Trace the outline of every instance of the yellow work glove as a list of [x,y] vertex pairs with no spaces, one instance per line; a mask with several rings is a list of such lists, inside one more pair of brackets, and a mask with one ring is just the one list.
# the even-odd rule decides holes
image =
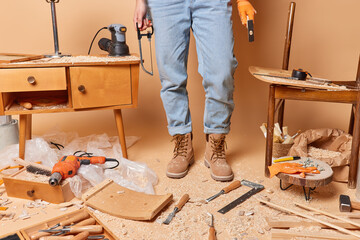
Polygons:
[[248,0],[237,0],[238,12],[241,19],[243,25],[246,26],[247,26],[247,20],[254,20],[254,15],[256,14],[256,10],[254,8]]

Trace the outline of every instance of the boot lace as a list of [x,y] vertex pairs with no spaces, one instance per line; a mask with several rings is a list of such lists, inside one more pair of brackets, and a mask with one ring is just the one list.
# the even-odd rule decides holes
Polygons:
[[212,151],[213,152],[212,157],[213,155],[212,159],[213,161],[217,161],[226,160],[225,155],[225,150],[227,147],[225,140],[225,136],[223,136],[218,139],[212,138],[210,138]]
[[187,145],[188,147],[187,141],[187,137],[186,139],[185,135],[175,135],[171,141],[175,141],[175,147],[173,153],[174,153],[174,157],[172,158],[178,157],[176,156],[181,156],[185,157],[187,152]]

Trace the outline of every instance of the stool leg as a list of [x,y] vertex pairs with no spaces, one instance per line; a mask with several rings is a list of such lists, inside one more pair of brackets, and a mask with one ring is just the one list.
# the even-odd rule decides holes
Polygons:
[[269,178],[270,174],[268,167],[272,165],[272,160],[273,140],[274,121],[275,101],[275,85],[270,85],[269,90],[268,110],[267,129],[266,147],[265,166],[265,176]]
[[352,144],[350,160],[349,172],[348,187],[348,188],[353,189],[356,187],[358,164],[359,159],[358,158],[359,154],[360,136],[360,105],[359,107],[360,101],[360,94],[359,92],[357,99],[356,109],[354,122],[354,126]]
[[126,144],[125,139],[125,135],[124,131],[123,122],[122,116],[121,109],[115,109],[114,112],[116,124],[118,132],[119,140],[121,145],[122,153],[124,158],[128,158]]
[[281,104],[278,111],[279,111],[278,114],[278,122],[280,126],[281,129],[283,127],[284,117],[285,101],[285,99],[284,99]]
[[348,133],[352,135],[353,134],[354,124],[354,120],[355,116],[354,112],[356,108],[356,104],[352,104],[351,113],[349,125]]

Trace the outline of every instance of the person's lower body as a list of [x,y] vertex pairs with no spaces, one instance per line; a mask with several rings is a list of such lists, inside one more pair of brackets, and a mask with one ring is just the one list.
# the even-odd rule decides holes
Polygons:
[[[186,87],[187,83],[187,64],[189,47],[190,29],[192,29],[196,42],[199,66],[199,72],[202,76],[206,96],[204,118],[204,131],[209,140],[216,136],[222,138],[230,131],[230,120],[234,106],[233,98],[234,82],[233,76],[237,63],[233,53],[233,47],[234,43],[231,18],[232,7],[228,5],[229,0],[148,0],[152,16],[155,33],[156,54],[158,67],[162,86],[161,95],[168,122],[168,130],[170,135],[175,136],[188,134],[192,132],[192,124]],[[205,156],[209,156],[205,161],[212,171],[212,176],[219,174],[218,168],[226,163],[225,154],[215,154],[212,147],[207,147]],[[230,166],[227,171],[220,171],[220,174],[225,174],[226,180],[231,180],[233,176]],[[192,146],[187,155],[185,159],[193,159]],[[168,165],[176,166],[178,162],[175,156]],[[176,169],[170,169],[177,175]],[[221,180],[223,176],[218,176],[217,180]],[[221,151],[225,152],[224,146]],[[224,141],[219,141],[225,145]],[[188,166],[192,163],[188,161]],[[182,168],[178,170],[184,172]]]

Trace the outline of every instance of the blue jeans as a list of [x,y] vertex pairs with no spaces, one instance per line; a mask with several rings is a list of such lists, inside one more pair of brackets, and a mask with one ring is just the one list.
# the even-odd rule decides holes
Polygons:
[[203,85],[205,92],[204,133],[228,133],[230,128],[230,120],[234,107],[233,97],[234,85],[233,75],[238,63],[233,53],[234,43],[231,18],[232,12],[232,7],[228,5],[229,0],[148,0],[149,7],[152,15],[155,34],[156,58],[162,87],[161,96],[166,113],[170,135],[185,134],[192,131],[191,117],[189,107],[187,88],[187,64],[189,48],[190,29],[192,29],[195,39],[199,65],[198,71],[203,78]]

